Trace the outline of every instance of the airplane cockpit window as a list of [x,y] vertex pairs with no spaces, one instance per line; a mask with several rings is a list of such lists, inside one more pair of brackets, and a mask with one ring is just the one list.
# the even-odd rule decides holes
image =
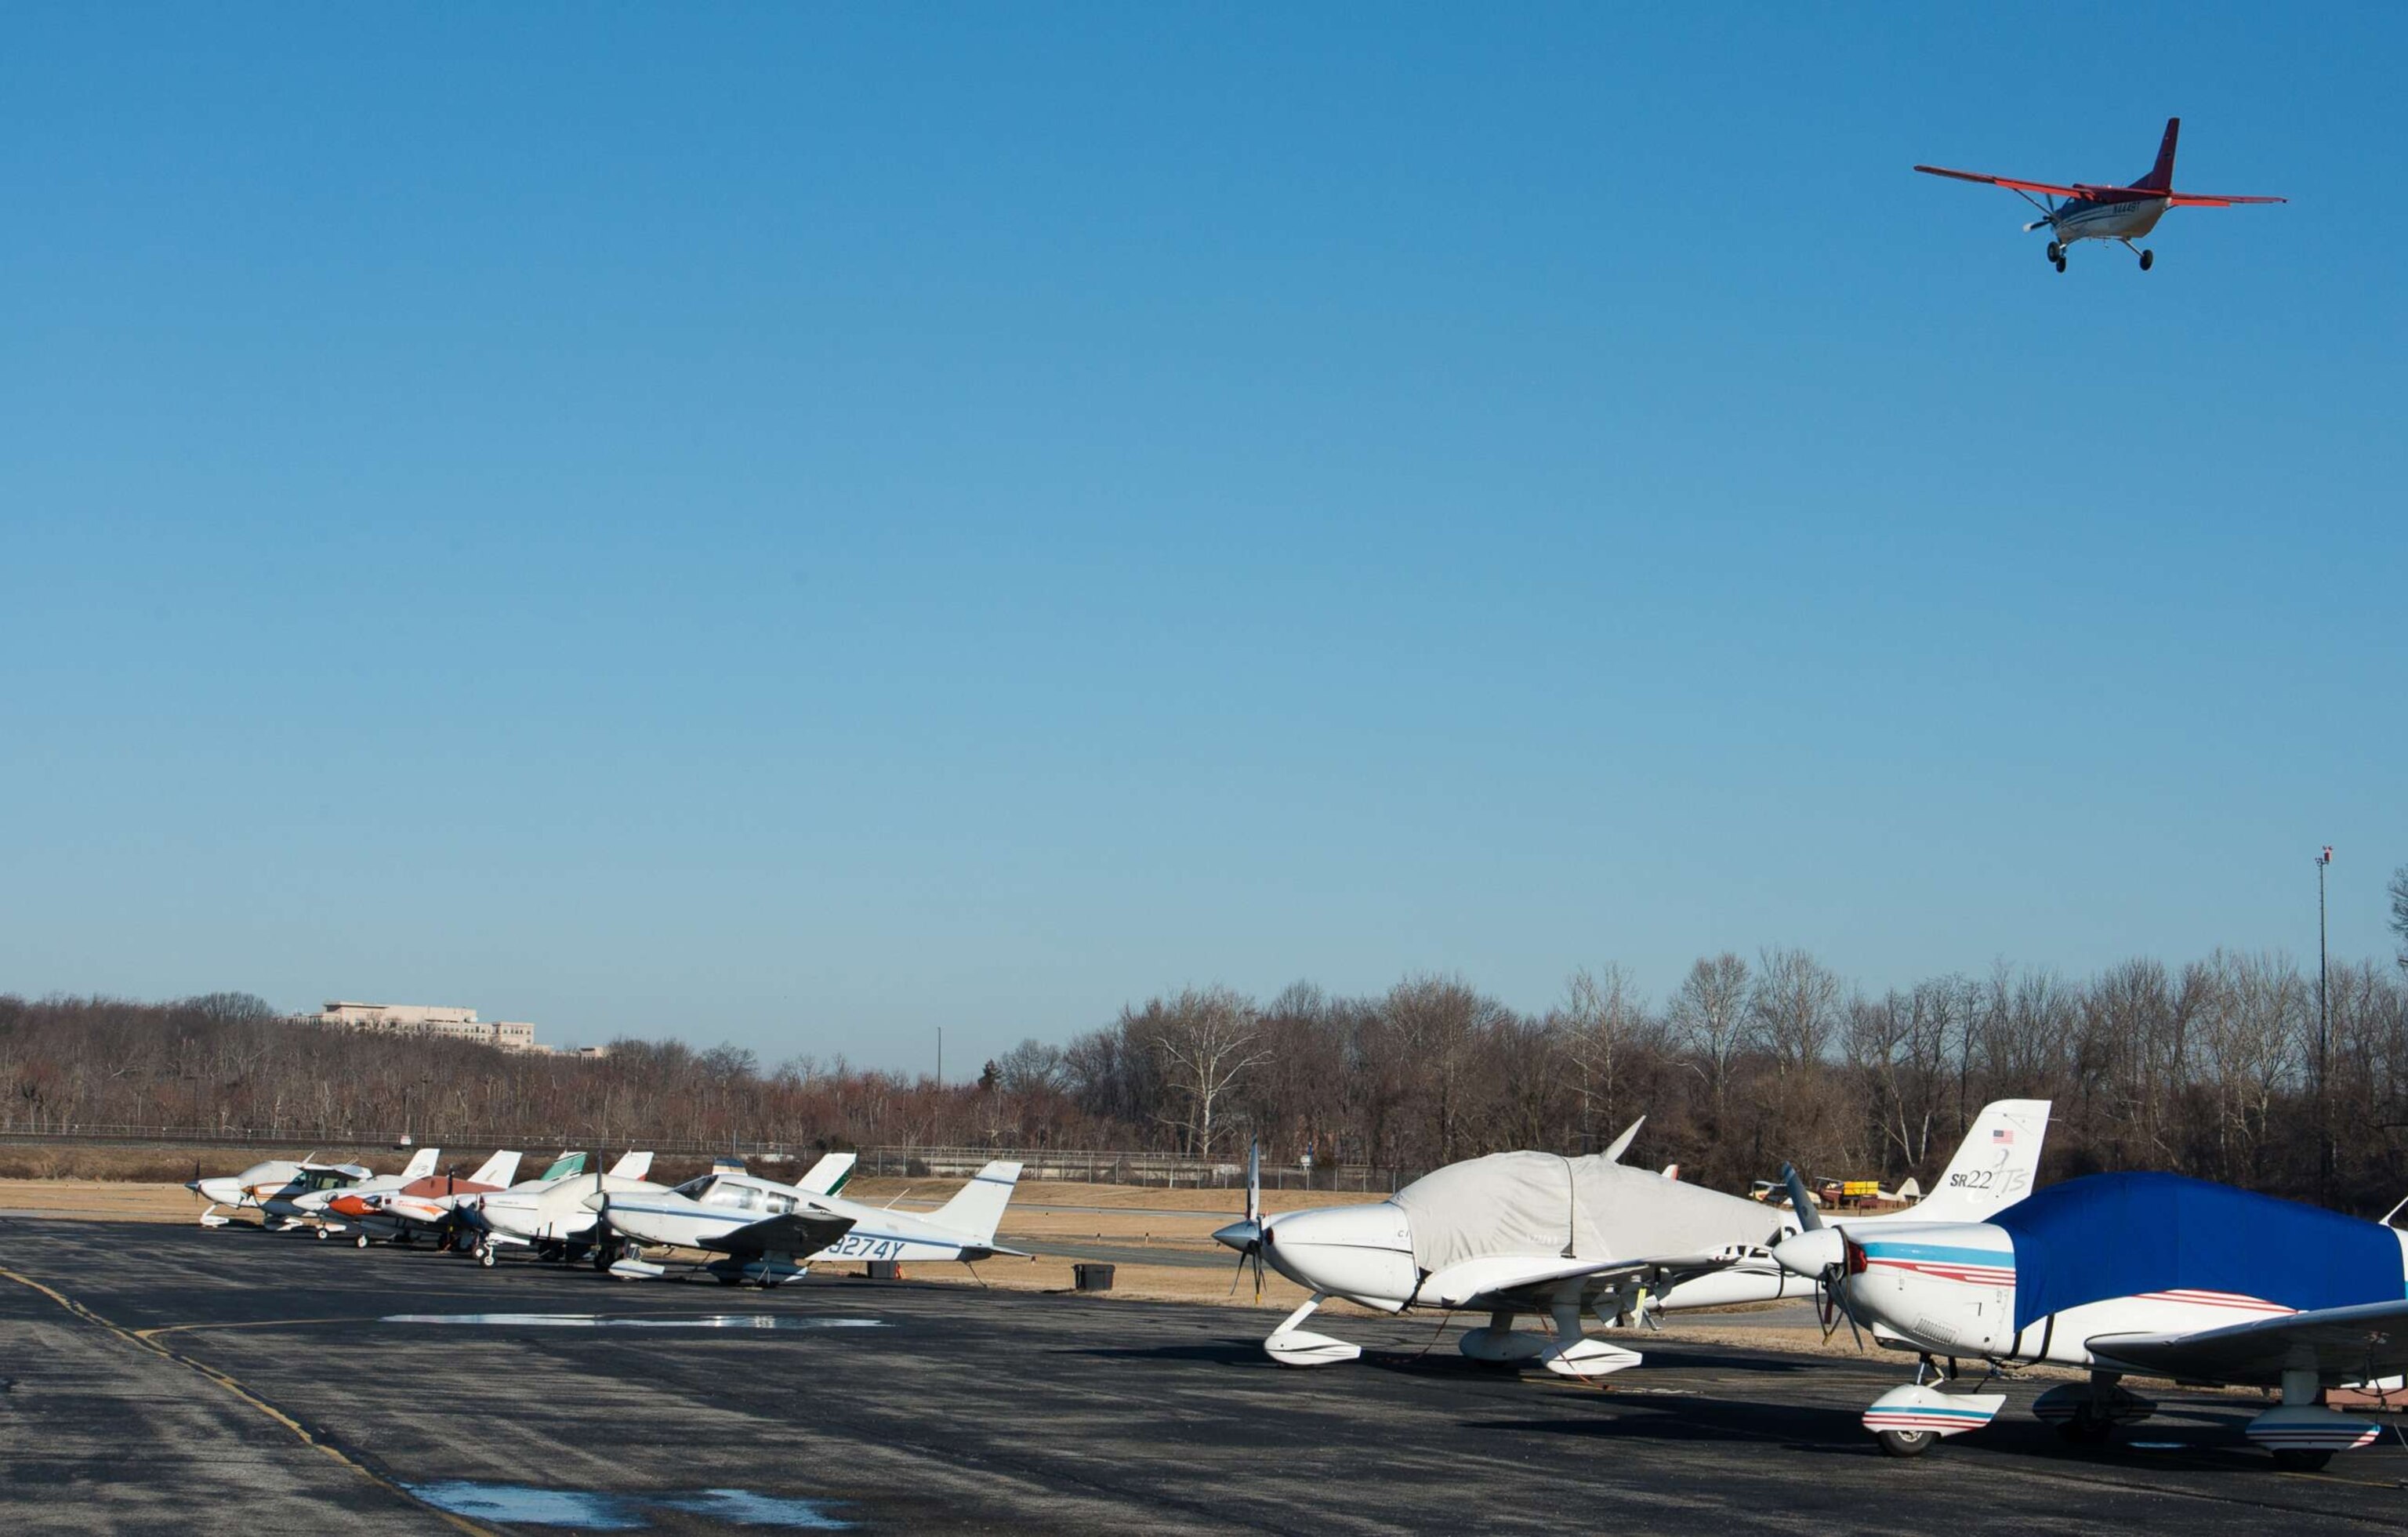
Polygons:
[[682,1196],[689,1199],[701,1200],[715,1180],[716,1175],[705,1174],[695,1178],[674,1187],[672,1193]]
[[794,1197],[782,1194],[770,1194],[767,1200],[767,1211],[773,1214],[784,1214],[792,1213],[796,1208],[796,1203]]
[[704,1204],[747,1211],[759,1209],[763,1203],[764,1192],[752,1186],[721,1180],[702,1199]]

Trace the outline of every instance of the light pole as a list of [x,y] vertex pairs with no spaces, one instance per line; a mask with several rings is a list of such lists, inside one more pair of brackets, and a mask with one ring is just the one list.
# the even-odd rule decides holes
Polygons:
[[2334,1162],[2329,1110],[2328,1085],[2329,1037],[2328,973],[2326,875],[2333,855],[2331,845],[2324,845],[2317,857],[2319,912],[2319,941],[2317,1078],[2318,1187],[2320,1199],[2329,1201]]

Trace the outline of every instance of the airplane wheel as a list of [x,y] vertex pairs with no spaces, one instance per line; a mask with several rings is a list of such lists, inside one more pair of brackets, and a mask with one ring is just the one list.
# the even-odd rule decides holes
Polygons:
[[1876,1438],[1886,1455],[1897,1458],[1910,1458],[1922,1455],[1938,1438],[1934,1431],[1883,1430],[1876,1433]]
[[730,1286],[741,1284],[742,1278],[740,1274],[717,1273],[715,1278],[721,1285]]
[[2153,250],[2144,249],[2140,252],[2139,264],[2143,272],[2150,270],[2153,266],[2154,256]]
[[369,1239],[364,1232],[355,1236],[354,1243],[356,1248],[364,1250],[369,1247]]
[[2086,1414],[2078,1414],[2056,1427],[2060,1439],[2072,1444],[2095,1447],[2106,1445],[2113,1439],[2114,1422]]
[[314,1229],[314,1235],[317,1241],[322,1242],[326,1240],[328,1236],[326,1229],[322,1227]]
[[2285,1471],[2299,1472],[2319,1472],[2329,1463],[2333,1455],[2332,1451],[2302,1448],[2277,1448],[2272,1454],[2277,1467]]
[[615,1257],[612,1250],[607,1245],[595,1247],[593,1252],[592,1262],[597,1272],[608,1272]]
[[2055,265],[2057,271],[2061,274],[2067,271],[2068,263],[2063,255],[2059,255],[2056,260]]
[[2046,246],[2045,259],[2051,263],[2060,263],[2063,252],[2063,247],[2057,242],[2053,240]]
[[490,1269],[496,1264],[496,1250],[489,1243],[480,1246],[475,1252],[477,1262],[480,1267]]

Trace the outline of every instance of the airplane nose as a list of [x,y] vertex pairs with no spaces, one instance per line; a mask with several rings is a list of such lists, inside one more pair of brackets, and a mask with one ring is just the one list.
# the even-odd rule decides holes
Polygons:
[[1311,1289],[1349,1298],[1374,1306],[1398,1309],[1412,1298],[1420,1279],[1412,1256],[1411,1228],[1402,1210],[1389,1202],[1355,1206],[1315,1208],[1282,1214],[1262,1223],[1263,1255],[1275,1269]]
[[1839,1229],[1827,1228],[1797,1234],[1773,1247],[1771,1254],[1777,1264],[1793,1273],[1808,1279],[1818,1279],[1831,1267],[1842,1263],[1844,1254],[1844,1240]]
[[1266,1229],[1262,1224],[1250,1220],[1240,1220],[1219,1228],[1211,1235],[1216,1242],[1242,1254],[1251,1252],[1254,1245],[1263,1242]]

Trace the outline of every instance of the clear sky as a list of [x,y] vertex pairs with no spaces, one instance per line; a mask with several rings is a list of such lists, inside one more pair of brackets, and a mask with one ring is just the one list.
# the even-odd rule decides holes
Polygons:
[[[24,7],[0,9],[0,989],[461,1003],[575,1041],[633,1031],[922,1067],[941,1024],[951,1068],[1186,982],[1377,991],[1411,970],[1458,970],[1518,1008],[1544,1008],[1571,967],[1620,959],[1659,998],[1698,953],[1798,943],[1871,988],[2006,957],[2082,972],[2133,953],[2183,960],[2219,944],[2315,955],[2315,846],[2332,841],[2335,953],[2386,955],[2382,882],[2407,856],[2402,382],[2401,11],[2212,7]],[[2058,277],[2009,193],[1909,175],[1919,160],[2048,180],[2138,177],[2171,113],[2186,120],[2177,184],[2292,203],[2170,214],[2145,277],[2122,250],[2085,245]]]

